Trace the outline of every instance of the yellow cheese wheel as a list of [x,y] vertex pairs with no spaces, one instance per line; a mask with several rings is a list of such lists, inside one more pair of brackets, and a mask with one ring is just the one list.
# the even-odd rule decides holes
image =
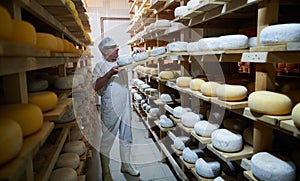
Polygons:
[[247,97],[247,88],[241,85],[234,85],[225,84],[217,86],[216,90],[216,94],[219,99],[229,101],[238,101],[243,99]]
[[0,32],[0,40],[10,40],[12,39],[13,27],[12,21],[11,17],[9,13],[4,7],[0,6],[0,21],[3,25],[2,27],[1,25]]
[[166,80],[174,78],[174,73],[171,71],[162,71],[159,73],[159,77],[162,79],[165,79]]
[[212,97],[215,96],[216,96],[216,90],[217,86],[221,85],[220,84],[216,82],[206,82],[202,84],[201,87],[201,91],[203,95]]
[[14,121],[18,122],[22,129],[23,135],[23,136],[27,136],[34,133],[40,129],[42,127],[43,123],[43,115],[41,109],[37,106],[33,104],[10,104],[8,105],[4,105],[0,106],[0,113],[1,117],[16,120]]
[[48,33],[43,33],[37,32],[39,33],[36,33],[37,40],[36,43],[36,47],[40,49],[54,51],[58,50],[57,49],[57,42],[56,37]]
[[58,99],[57,95],[53,92],[49,91],[41,91],[43,92],[39,92],[29,93],[28,96],[28,102],[35,105],[39,106],[43,113],[44,112],[48,111],[52,109],[57,105]]
[[196,79],[192,79],[190,82],[190,86],[189,84],[190,89],[198,91],[200,91],[201,86],[205,81],[204,80],[199,78],[194,78]]
[[70,52],[69,43],[69,41],[65,39],[63,39],[64,48],[64,52]]
[[248,104],[251,110],[258,113],[274,115],[281,115],[290,113],[292,108],[292,100],[287,96],[283,94],[278,93],[269,91],[256,91],[252,93],[251,93],[248,98]]
[[297,128],[300,128],[300,103],[297,104],[297,106],[296,104],[292,110],[292,119],[294,123]]
[[28,22],[20,20],[12,20],[13,24],[13,34],[12,41],[22,44],[34,46],[36,45],[36,31],[34,26]]
[[70,52],[74,53],[76,50],[76,49],[73,43],[69,42],[68,41],[69,46],[68,44],[69,49],[69,53]]
[[176,85],[180,87],[189,87],[190,83],[190,82],[192,79],[192,77],[178,77],[176,80]]
[[55,51],[59,52],[63,52],[64,50],[64,44],[62,39],[58,37],[56,37],[57,43],[57,50]]
[[22,148],[23,140],[22,130],[20,126],[16,121],[9,119],[4,118],[0,118],[0,143],[1,147],[0,152],[0,165],[1,165],[16,157],[19,152]]

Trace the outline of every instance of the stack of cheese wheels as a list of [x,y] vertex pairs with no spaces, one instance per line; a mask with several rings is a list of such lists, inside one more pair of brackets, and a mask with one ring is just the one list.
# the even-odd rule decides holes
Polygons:
[[46,112],[50,110],[51,110],[56,107],[58,101],[58,97],[57,96],[54,92],[48,91],[41,91],[43,92],[39,92],[29,93],[28,96],[28,102],[35,105],[39,106],[42,111],[42,112]]
[[74,169],[70,168],[60,168],[53,170],[49,179],[49,181],[76,181],[78,180],[77,173]]
[[296,104],[292,110],[292,119],[294,123],[297,128],[300,128],[300,103],[297,104],[297,106]]
[[221,173],[221,166],[219,162],[207,157],[205,158],[200,158],[196,161],[195,165],[195,169],[198,175],[199,175],[206,178],[214,178],[220,175]]
[[241,85],[234,85],[225,84],[217,86],[216,91],[216,95],[219,99],[227,101],[237,101],[242,100],[247,97],[247,88]]
[[2,26],[0,30],[0,40],[9,40],[9,42],[12,38],[13,32],[13,26],[12,19],[9,13],[4,7],[0,6],[0,22],[4,24],[2,25],[6,25],[4,26]]
[[206,82],[204,80],[199,78],[194,78],[196,79],[192,79],[190,82],[189,88],[196,91],[200,91],[201,87],[202,84]]
[[207,121],[203,120],[204,121],[200,121],[195,124],[194,129],[197,134],[204,137],[211,137],[212,132],[213,132],[219,128],[219,125],[215,123],[211,123]]
[[17,156],[17,155],[21,149],[23,144],[23,139],[22,130],[19,124],[15,121],[11,119],[4,118],[0,118],[0,144],[2,148],[0,150],[0,165],[2,165],[6,163]]
[[36,31],[34,26],[28,22],[20,20],[12,20],[13,24],[13,32],[12,41],[22,44],[33,46],[37,45],[36,44]]
[[290,113],[292,108],[292,100],[287,96],[283,94],[267,91],[256,91],[252,93],[251,93],[248,98],[248,104],[251,110],[255,112],[263,114],[278,115],[282,115]]
[[47,80],[31,79],[33,80],[29,80],[27,84],[28,86],[28,91],[30,92],[34,92],[46,90],[48,88],[49,82]]
[[63,152],[66,153],[75,153],[79,155],[81,155],[85,153],[86,149],[85,143],[82,141],[71,141],[67,143],[66,143],[63,148]]
[[212,136],[212,145],[217,149],[226,152],[236,152],[242,149],[243,145],[243,140],[241,135],[236,133],[234,133],[226,129],[217,129],[219,130],[214,131],[211,136]]
[[78,154],[74,153],[64,153],[60,155],[59,156],[55,165],[56,168],[71,168],[75,169],[79,166],[80,162],[80,156],[79,158]]
[[192,77],[178,77],[176,80],[176,85],[180,87],[189,87],[190,83],[190,82],[192,79]]
[[216,82],[204,82],[201,86],[201,91],[203,95],[207,96],[212,97],[216,96],[216,89],[220,84]]
[[253,145],[253,133],[254,131],[253,127],[250,127],[246,128],[243,132],[243,137],[244,141],[248,144]]
[[36,47],[39,49],[54,51],[57,51],[57,41],[56,37],[51,34],[47,33],[45,33],[37,32],[36,35]]
[[19,124],[22,129],[22,132],[24,137],[32,134],[39,130],[42,127],[43,123],[43,115],[41,109],[37,106],[33,104],[8,104],[10,105],[6,105],[0,106],[0,113],[1,117],[10,119],[15,120]]
[[183,150],[182,154],[183,156],[183,158],[186,162],[194,164],[198,158],[198,156],[195,151],[193,151],[188,147],[187,147]]
[[285,158],[281,156],[276,156],[267,152],[259,152],[252,156],[251,161],[251,169],[254,176],[260,180],[264,180],[281,181],[283,180],[288,181],[294,181],[296,178],[296,168],[295,164],[286,158]]
[[159,78],[162,79],[166,80],[171,79],[175,78],[174,77],[174,73],[171,71],[161,71],[159,74]]
[[187,113],[183,113],[181,117],[181,121],[183,125],[190,128],[194,128],[194,126],[197,122],[201,120],[201,116],[200,115],[193,112],[185,112]]

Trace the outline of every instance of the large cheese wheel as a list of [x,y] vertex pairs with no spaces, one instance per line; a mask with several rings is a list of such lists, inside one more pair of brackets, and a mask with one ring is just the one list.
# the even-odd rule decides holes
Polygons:
[[12,19],[9,13],[4,7],[0,6],[0,21],[4,26],[3,25],[0,29],[0,40],[10,40],[12,39],[13,29]]
[[180,87],[189,87],[190,83],[190,82],[192,79],[192,77],[178,77],[176,80],[176,85]]
[[253,127],[250,127],[246,128],[243,132],[243,138],[245,142],[251,145],[253,145],[253,131],[254,133]]
[[187,147],[183,150],[182,154],[183,158],[186,162],[193,163],[195,163],[198,158],[198,156],[195,151],[193,151],[188,147]]
[[29,92],[33,92],[42,91],[47,89],[49,84],[47,80],[29,80],[27,86],[28,84],[28,90]]
[[43,113],[44,112],[48,111],[52,109],[57,105],[58,99],[57,95],[53,92],[49,91],[41,91],[43,92],[39,92],[29,93],[28,96],[28,102],[35,105],[39,106]]
[[297,128],[300,128],[300,103],[297,104],[297,106],[296,104],[292,110],[292,119],[294,123]]
[[33,104],[8,104],[10,105],[6,105],[0,106],[0,113],[1,117],[15,120],[21,126],[22,130],[23,136],[27,136],[34,133],[40,129],[42,127],[43,123],[43,115],[41,109],[37,106]]
[[0,152],[0,165],[1,165],[16,157],[19,152],[22,148],[23,140],[22,130],[20,126],[16,121],[9,119],[4,118],[0,118],[0,143],[1,147]]
[[216,96],[216,89],[220,84],[216,82],[204,82],[201,86],[201,88],[200,88],[203,95],[212,97]]
[[22,44],[34,46],[36,45],[36,31],[34,26],[28,22],[20,20],[12,20],[13,26],[13,34],[12,41]]
[[208,38],[203,38],[198,41],[198,46],[201,51],[215,50],[219,50],[220,48],[220,39],[217,37],[212,37]]
[[292,100],[287,96],[283,94],[267,91],[256,91],[252,93],[251,93],[248,98],[248,104],[251,110],[256,112],[258,113],[274,115],[281,115],[290,113],[292,108]]
[[225,84],[217,86],[216,91],[216,95],[219,99],[229,101],[238,101],[243,99],[247,97],[247,88],[241,85],[232,85]]
[[45,33],[37,32],[36,35],[36,47],[40,49],[53,51],[57,51],[57,41],[56,37],[51,34],[47,33]]
[[171,71],[162,71],[159,73],[159,77],[162,79],[167,79],[165,80],[172,79],[174,78],[174,73]]
[[224,36],[221,36],[219,37],[220,45],[219,45],[221,49],[241,49],[248,48],[248,37],[244,35],[228,35]]
[[199,158],[196,162],[195,165],[195,169],[198,175],[202,176],[203,177],[210,178],[214,178],[220,175],[221,173],[221,166],[219,162],[208,158],[204,159],[203,158]]
[[57,43],[57,47],[56,51],[59,52],[63,52],[64,50],[64,44],[62,39],[58,37],[56,37]]
[[84,154],[86,150],[85,143],[82,141],[71,141],[67,143],[66,143],[63,148],[63,152],[66,153],[75,153],[79,155],[80,155]]
[[219,128],[219,125],[215,123],[211,123],[207,121],[200,121],[196,123],[194,127],[195,132],[199,135],[205,137],[211,137],[212,132],[213,132]]
[[254,176],[260,180],[264,180],[281,181],[283,180],[288,181],[294,181],[296,178],[296,168],[293,162],[283,157],[280,158],[269,153],[265,152],[259,152],[252,156],[251,161],[251,169]]
[[72,87],[77,87],[79,83],[78,83],[77,79],[74,79],[74,76],[70,75],[65,77],[60,77],[56,78],[54,83],[54,87],[58,89],[72,89]]
[[57,169],[56,169],[52,172],[50,177],[49,180],[50,181],[76,181],[78,180],[77,173],[74,169],[70,168],[59,168]]
[[193,112],[185,112],[187,113],[183,113],[181,117],[181,121],[184,126],[188,127],[193,128],[196,123],[201,120],[202,117],[203,119],[203,116],[195,113]]
[[189,88],[193,90],[200,91],[201,87],[201,86],[205,81],[204,80],[199,78],[194,78],[196,79],[192,79],[190,82]]
[[214,131],[211,136],[212,136],[212,145],[217,149],[226,152],[236,152],[242,149],[243,145],[243,140],[241,135],[240,134],[236,134],[226,129],[219,129],[215,131]]
[[250,37],[248,40],[248,46],[251,47],[256,47],[257,45],[257,37]]
[[75,169],[79,166],[80,160],[80,156],[79,158],[78,154],[74,153],[64,153],[60,155],[59,156],[55,165],[56,168],[71,168]]
[[199,51],[200,50],[199,43],[197,42],[191,42],[187,44],[187,50],[188,52]]

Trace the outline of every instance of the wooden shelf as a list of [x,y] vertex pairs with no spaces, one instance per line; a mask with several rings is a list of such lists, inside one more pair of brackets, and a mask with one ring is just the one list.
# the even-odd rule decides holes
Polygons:
[[224,152],[216,149],[211,145],[213,144],[207,144],[207,148],[211,151],[221,159],[226,162],[229,161],[242,160],[240,159],[251,157],[253,154],[253,147],[250,146],[245,144],[244,145],[242,150],[238,152],[230,153]]
[[177,118],[172,115],[170,115],[170,117],[174,122],[179,123],[181,122],[181,119],[179,118]]
[[183,158],[183,156],[181,156],[179,157],[181,161],[188,170],[189,170],[195,167],[195,164],[190,163],[186,162]]
[[182,155],[182,151],[175,148],[176,147],[172,144],[171,143],[171,148],[177,156],[181,156]]
[[256,179],[252,173],[252,171],[244,171],[243,174],[248,180],[253,181],[258,181],[258,179]]
[[248,101],[224,101],[219,99],[219,98],[214,97],[212,98],[211,99],[211,103],[213,103],[219,105],[221,107],[223,107],[229,109],[240,109],[244,108],[248,106]]
[[191,132],[191,135],[201,143],[203,144],[207,144],[211,143],[211,138],[199,136],[194,130]]
[[17,57],[33,57],[31,56],[40,57],[49,57],[50,55],[50,51],[46,50],[41,50],[36,48],[32,46],[20,44],[13,42],[5,41],[1,40],[0,43],[0,56]]
[[54,109],[47,112],[43,113],[44,119],[44,121],[55,121],[61,119],[67,108],[71,105],[73,100],[71,99],[73,98],[66,98],[68,99],[64,99],[59,101],[58,102],[55,108]]
[[[213,181],[216,179],[214,178],[206,178],[201,176],[197,173],[195,168],[192,168],[191,171],[193,174],[197,179],[197,180],[202,181]],[[220,176],[218,177],[220,177],[224,180],[229,181],[237,181],[237,179],[226,175],[223,171]]]
[[76,119],[72,121],[67,123],[55,123],[55,128],[62,128],[69,127],[73,127],[77,126],[77,124]]
[[241,60],[241,62],[264,63],[283,63],[281,62],[290,63],[299,63],[299,59],[298,58],[300,55],[300,51],[272,51],[272,49],[269,49],[267,52],[267,50],[259,52],[260,51],[255,52],[251,52],[243,53]]
[[33,173],[33,170],[30,170],[30,166],[32,159],[43,145],[50,134],[54,127],[54,123],[46,122],[44,122],[43,127],[37,132],[32,135],[25,137],[23,141],[23,145],[21,150],[17,157],[6,164],[0,167],[0,180],[21,180],[21,178],[26,170]]
[[176,124],[178,125],[178,127],[184,131],[189,134],[194,130],[194,128],[190,128],[186,127],[181,123]]
[[280,126],[279,124],[280,128],[281,128],[288,131],[289,132],[291,132],[293,136],[298,137],[296,138],[300,138],[300,129],[298,128],[294,125],[294,121],[292,120],[284,120],[280,121]]
[[167,0],[155,0],[151,6],[150,4],[150,9],[156,9],[162,6],[166,3]]
[[160,128],[160,131],[165,132],[176,130],[176,125],[174,125],[174,127],[169,128],[165,128],[160,126],[160,122],[161,121],[157,120],[153,122]]

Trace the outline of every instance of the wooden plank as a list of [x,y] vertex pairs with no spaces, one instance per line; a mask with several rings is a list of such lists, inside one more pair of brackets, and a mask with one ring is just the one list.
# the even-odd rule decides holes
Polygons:
[[231,153],[225,152],[216,149],[211,145],[213,144],[207,144],[207,148],[211,151],[221,159],[226,162],[229,161],[242,160],[240,159],[251,157],[253,154],[253,147],[250,146],[245,144],[242,150],[238,152]]
[[202,11],[206,12],[211,10],[220,6],[223,6],[224,4],[224,2],[217,1],[213,0],[204,0],[202,1],[201,1],[199,5],[200,5],[197,9],[198,11]]
[[36,48],[32,46],[19,44],[14,42],[10,42],[1,40],[0,43],[0,56],[4,56],[21,57],[27,57],[31,56],[38,57],[49,57],[50,55],[50,51],[46,50],[41,50]]
[[159,7],[163,6],[166,2],[166,0],[155,0],[151,6],[150,5],[150,9],[157,9]]
[[176,130],[176,125],[175,123],[174,127],[169,128],[165,128],[160,126],[160,122],[161,121],[157,120],[153,122],[160,128],[160,131],[165,132]]
[[211,97],[211,102],[220,106],[221,107],[223,107],[229,109],[240,109],[244,108],[248,106],[248,101],[235,101],[237,102],[231,101],[232,102],[228,101],[224,101],[219,99],[220,98],[214,97],[212,99]]
[[292,133],[293,136],[300,138],[300,129],[298,129],[295,125],[293,120],[284,120],[280,121],[280,128],[281,128],[288,131]]
[[73,120],[73,121],[66,123],[55,123],[55,128],[62,128],[69,127],[73,127],[77,126],[77,124],[76,120]]
[[77,169],[76,170],[78,176],[83,174],[85,163],[84,161],[80,161],[80,163]]
[[189,134],[195,129],[186,127],[181,123],[179,123],[177,124],[179,128],[185,131],[185,132]]
[[213,178],[209,179],[211,178],[206,178],[201,176],[197,173],[195,168],[191,168],[191,171],[198,181],[212,181],[215,179]]
[[182,150],[180,150],[176,149],[174,145],[172,144],[171,143],[171,148],[177,156],[181,156],[182,154]]
[[179,123],[181,122],[181,119],[179,118],[177,118],[172,115],[170,115],[170,117],[174,122]]
[[37,0],[38,3],[43,6],[65,6],[65,2],[62,0]]
[[189,171],[190,169],[195,167],[195,164],[190,163],[185,161],[183,158],[183,156],[181,156],[179,157],[181,161]]
[[249,181],[258,181],[258,179],[256,179],[252,173],[252,171],[244,171],[243,174]]
[[61,119],[61,118],[65,112],[65,111],[72,103],[72,98],[66,98],[68,99],[61,100],[59,101],[54,109],[47,112],[43,113],[44,121],[55,121]]
[[200,136],[193,130],[191,133],[191,135],[201,143],[203,144],[207,144],[211,143],[211,138],[210,137],[206,137]]

